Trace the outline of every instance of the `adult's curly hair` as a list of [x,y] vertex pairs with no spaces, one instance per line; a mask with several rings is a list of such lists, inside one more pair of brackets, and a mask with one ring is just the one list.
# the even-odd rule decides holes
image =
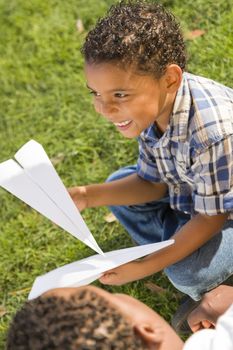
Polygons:
[[179,65],[183,71],[186,63],[186,56],[184,40],[179,25],[174,16],[161,5],[153,2],[124,0],[115,5],[111,6],[106,16],[98,21],[96,25],[88,34],[81,50],[84,56],[86,62],[91,64],[96,63],[117,62],[121,64],[123,68],[128,67],[133,64],[137,70],[143,73],[150,74],[158,78],[163,75],[168,65],[173,63]]
[[76,291],[77,292],[68,299],[53,296],[49,297],[41,297],[25,303],[21,310],[16,313],[8,333],[6,350],[12,350],[82,350],[144,350],[145,346],[142,341],[134,332],[133,328],[118,311],[107,302],[104,298],[89,290]]

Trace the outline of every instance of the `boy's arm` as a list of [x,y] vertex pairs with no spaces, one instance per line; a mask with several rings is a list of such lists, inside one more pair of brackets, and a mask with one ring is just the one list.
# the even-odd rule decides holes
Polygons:
[[108,284],[119,285],[146,277],[159,271],[170,265],[179,261],[191,254],[203,245],[217,233],[220,231],[229,214],[221,214],[213,216],[198,214],[189,221],[176,233],[171,237],[175,240],[174,244],[144,258],[144,259],[132,262],[121,266],[115,269],[106,272],[100,279],[101,283]]
[[130,205],[144,203],[159,199],[165,196],[167,191],[167,185],[163,183],[153,183],[145,180],[139,177],[136,173],[118,180],[106,183],[89,185],[87,186],[75,187],[68,189],[69,192],[76,205],[80,211],[86,208],[108,205]]

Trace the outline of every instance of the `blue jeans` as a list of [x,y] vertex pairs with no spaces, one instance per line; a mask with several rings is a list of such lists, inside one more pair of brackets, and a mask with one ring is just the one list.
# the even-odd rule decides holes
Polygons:
[[[201,299],[202,294],[216,287],[233,274],[233,220],[228,220],[221,231],[196,251],[187,257],[177,263],[171,265],[164,270],[168,278],[177,289],[184,293],[189,295],[192,299],[197,300]],[[111,206],[110,209],[130,235],[132,239],[140,245],[163,241],[168,239],[186,223],[190,219],[190,215],[173,209],[169,206],[169,198],[168,196],[160,200],[138,205],[126,206]],[[129,166],[119,170],[111,175],[107,180],[108,182],[128,176],[136,172],[136,166]]]

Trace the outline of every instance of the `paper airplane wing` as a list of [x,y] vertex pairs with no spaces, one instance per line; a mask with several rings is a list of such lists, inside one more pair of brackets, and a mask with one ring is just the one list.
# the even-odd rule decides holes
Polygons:
[[37,297],[47,291],[54,288],[69,287],[79,287],[91,283],[102,275],[106,271],[152,253],[168,246],[174,243],[174,240],[169,240],[167,241],[129,248],[109,252],[104,255],[95,255],[53,270],[44,275],[37,277],[30,292],[28,299],[32,299]]
[[32,178],[27,175],[20,165],[15,162],[14,160],[10,159],[0,164],[0,186],[1,186],[14,195],[51,220],[68,232],[77,237],[83,241],[93,249],[96,250],[96,247],[87,240],[86,236],[79,232],[77,228],[57,206],[45,193],[44,191],[33,182]]
[[69,219],[77,229],[77,234],[74,236],[90,246],[96,251],[101,254],[103,253],[89,230],[77,208],[71,198],[64,185],[43,148],[40,144],[33,140],[31,140],[21,147],[15,155],[15,158],[24,169],[27,174],[30,175],[33,180],[49,197],[57,206]]

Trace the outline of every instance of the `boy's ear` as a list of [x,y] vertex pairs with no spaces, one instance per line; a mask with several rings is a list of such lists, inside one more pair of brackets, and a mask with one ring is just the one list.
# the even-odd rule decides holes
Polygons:
[[[170,326],[162,319],[162,323],[155,325],[150,323],[142,323],[138,324],[138,323],[134,325],[134,330],[138,335],[144,342],[146,346],[146,349],[151,350],[179,350],[183,349],[184,343]],[[158,318],[158,322],[161,323],[160,322]]]
[[165,84],[168,93],[174,93],[178,90],[182,80],[182,72],[181,68],[177,65],[176,64],[172,64],[168,66],[164,75]]
[[137,333],[143,340],[147,346],[148,349],[154,349],[156,344],[162,343],[164,339],[164,335],[165,336],[163,331],[157,328],[157,329],[147,324],[138,324],[134,326],[135,330]]

